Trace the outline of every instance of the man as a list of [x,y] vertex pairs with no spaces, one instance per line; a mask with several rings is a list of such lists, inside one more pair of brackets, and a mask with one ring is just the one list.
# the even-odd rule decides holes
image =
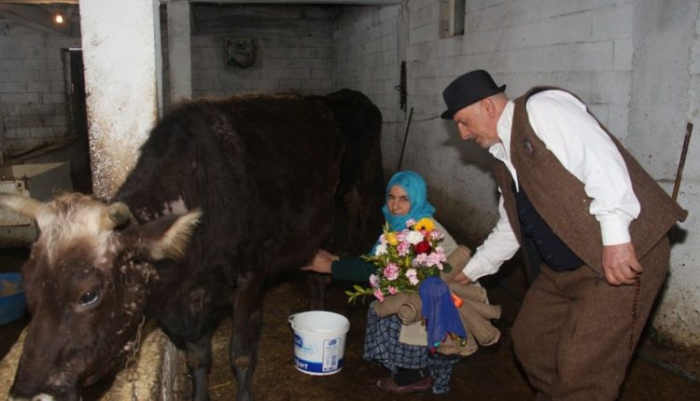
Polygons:
[[447,108],[441,118],[454,120],[463,140],[472,140],[496,157],[495,174],[501,196],[499,202],[500,217],[494,229],[459,275],[458,281],[467,282],[496,272],[501,264],[522,248],[530,285],[512,330],[515,352],[540,400],[616,400],[629,362],[654,300],[668,271],[670,258],[667,234],[676,221],[683,221],[687,214],[658,185],[606,129],[589,112],[580,100],[568,92],[554,88],[536,87],[512,102],[505,94],[505,85],[498,87],[486,71],[476,70],[458,77],[442,92]]

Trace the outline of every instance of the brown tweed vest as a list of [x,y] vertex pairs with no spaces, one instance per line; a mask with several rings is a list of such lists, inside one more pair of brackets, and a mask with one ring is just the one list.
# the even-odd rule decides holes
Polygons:
[[[585,192],[583,183],[563,167],[556,157],[537,136],[529,122],[525,104],[529,97],[539,92],[559,88],[547,87],[535,87],[515,101],[511,142],[511,160],[518,174],[519,184],[524,189],[535,208],[551,228],[578,257],[595,270],[602,273],[602,239],[599,223],[589,211],[591,199]],[[630,224],[630,233],[638,259],[642,259],[667,233],[677,221],[683,221],[687,214],[656,182],[605,127],[599,123],[618,148],[627,166],[631,179],[634,192],[641,205],[641,215]],[[514,196],[512,190],[512,177],[503,163],[495,163],[495,176],[504,198],[505,208],[512,227],[521,245],[522,241]],[[529,279],[534,279],[531,266],[527,262]]]

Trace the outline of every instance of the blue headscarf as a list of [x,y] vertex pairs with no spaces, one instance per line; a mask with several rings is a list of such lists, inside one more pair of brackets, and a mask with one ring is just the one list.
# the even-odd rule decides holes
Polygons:
[[411,204],[409,212],[404,215],[392,215],[389,211],[386,202],[382,209],[385,219],[389,223],[391,231],[400,231],[406,228],[405,223],[410,219],[417,221],[422,218],[427,217],[432,218],[436,209],[427,201],[427,187],[425,182],[421,175],[413,171],[399,171],[390,180],[387,186],[386,193],[387,198],[392,187],[398,185],[406,191],[409,200]]

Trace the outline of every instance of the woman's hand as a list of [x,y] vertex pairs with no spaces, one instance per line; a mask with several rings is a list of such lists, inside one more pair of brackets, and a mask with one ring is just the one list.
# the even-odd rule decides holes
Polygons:
[[311,271],[324,274],[331,274],[331,268],[332,262],[339,259],[339,257],[323,249],[319,249],[315,256],[310,265],[305,266],[301,267],[301,270],[306,271]]

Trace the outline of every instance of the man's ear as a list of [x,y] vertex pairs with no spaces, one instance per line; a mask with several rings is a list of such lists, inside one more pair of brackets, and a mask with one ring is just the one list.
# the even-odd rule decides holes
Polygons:
[[141,256],[147,259],[156,261],[166,259],[179,259],[185,254],[193,232],[199,222],[202,212],[198,209],[183,215],[168,215],[148,223],[141,227],[140,237],[141,239],[139,252]]
[[480,105],[482,109],[486,114],[488,116],[492,118],[495,114],[496,112],[496,106],[494,102],[491,97],[487,97],[481,100],[480,101]]

